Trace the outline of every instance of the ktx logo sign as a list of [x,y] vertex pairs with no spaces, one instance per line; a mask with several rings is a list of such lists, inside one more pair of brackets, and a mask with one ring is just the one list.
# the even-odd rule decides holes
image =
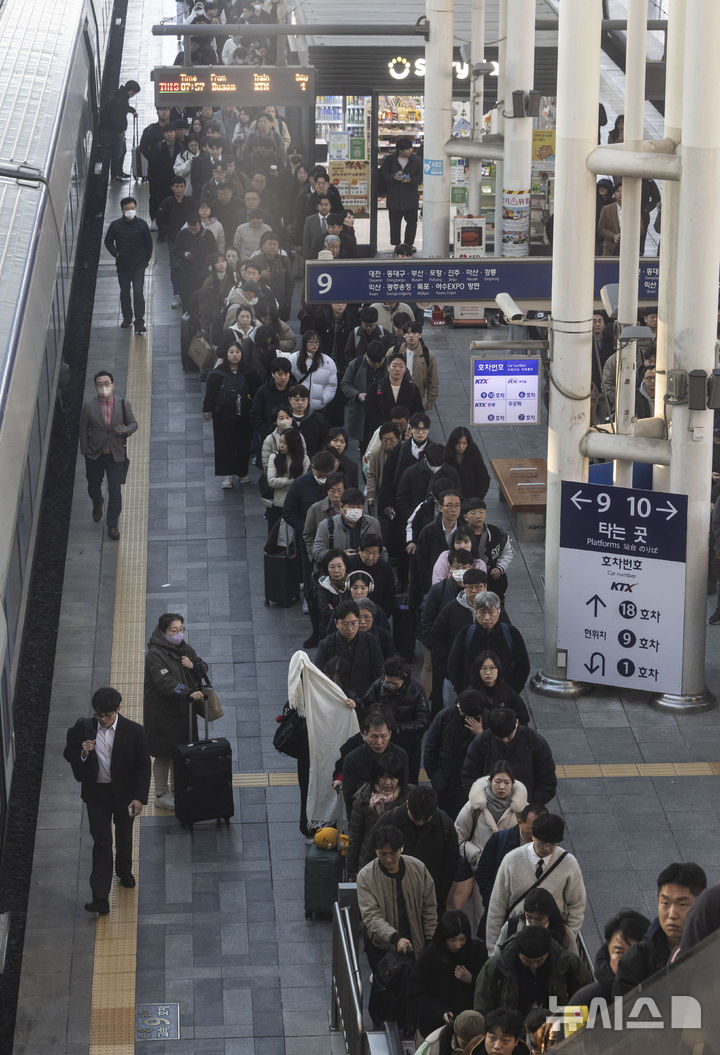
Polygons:
[[614,581],[612,582],[610,587],[611,591],[615,591],[629,593],[633,590],[637,583],[626,583]]

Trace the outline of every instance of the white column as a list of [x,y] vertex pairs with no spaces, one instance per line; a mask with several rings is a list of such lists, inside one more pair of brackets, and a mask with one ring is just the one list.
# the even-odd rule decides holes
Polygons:
[[[575,0],[560,5],[558,44],[558,78],[555,185],[555,216],[552,279],[552,371],[561,391],[551,384],[550,393],[547,464],[547,513],[545,555],[545,655],[543,668],[533,679],[534,689],[544,694],[567,698],[580,694],[582,685],[566,680],[566,671],[557,665],[557,637],[561,480],[584,480],[586,465],[578,446],[589,425],[595,228],[595,182],[584,161],[596,144],[600,70],[601,0]],[[562,393],[586,398],[572,399]]]
[[[662,185],[662,216],[660,242],[660,274],[659,279],[655,415],[663,416],[663,400],[666,390],[666,370],[673,366],[676,286],[675,256],[677,241],[680,186],[678,182],[667,180]],[[686,0],[673,0],[669,10],[666,55],[666,79],[664,136],[678,142],[682,139],[682,110],[685,33]],[[671,477],[667,466],[655,466],[653,470],[653,485],[656,490],[669,490]],[[672,421],[672,406],[667,406],[667,416]]]
[[450,137],[452,126],[452,76],[454,0],[426,0],[426,12],[430,27],[429,36],[425,45],[426,68],[425,72],[424,121],[423,229],[423,257],[447,257],[450,235],[450,159],[445,156],[444,145]]
[[[687,0],[685,31],[686,44],[683,83],[682,128],[682,177],[680,183],[676,270],[676,295],[674,348],[674,367],[684,370],[701,369],[709,372],[713,369],[718,297],[717,277],[720,269],[720,200],[707,189],[720,186],[720,67],[717,54],[717,42],[720,38],[720,7],[715,0]],[[674,407],[670,477],[670,491],[688,494],[687,570],[683,651],[682,694],[678,697],[663,695],[656,702],[662,709],[703,710],[714,702],[705,689],[707,546],[711,479],[713,412],[707,410],[689,411],[686,404]]]
[[[641,178],[624,177],[622,187],[622,207],[618,302],[618,320],[620,327],[637,325],[638,291],[637,273],[639,254]],[[647,19],[647,4],[636,2],[628,6],[628,25],[626,37],[626,68],[624,142],[628,149],[638,149],[643,137]],[[634,343],[621,347],[618,353],[615,426],[617,434],[628,435],[632,433],[635,407],[637,347]],[[615,462],[614,481],[617,486],[632,487],[632,462]]]
[[[483,130],[484,92],[484,76],[473,77],[473,65],[484,60],[485,22],[485,0],[473,0],[471,20],[470,74],[471,78],[471,138],[476,142],[480,140]],[[469,158],[469,189],[469,212],[473,215],[479,215],[481,205],[482,159]]]
[[512,118],[512,92],[521,90],[526,93],[532,90],[534,77],[535,0],[512,0],[507,9],[507,39],[503,96],[505,148],[502,185],[503,227],[500,240],[501,250],[494,255],[506,257],[529,256],[530,212],[530,184],[532,137],[532,117]]
[[[507,14],[508,0],[499,0],[499,23],[497,98],[499,103],[506,98],[506,86],[507,82],[505,76],[507,48]],[[495,167],[496,174],[495,181],[495,214],[494,218],[493,255],[497,257],[501,256],[501,240],[503,211],[502,207],[503,195],[502,196],[504,166],[502,161],[497,161]],[[505,120],[503,116],[504,104],[496,106],[495,115],[495,131],[500,135],[505,136]]]

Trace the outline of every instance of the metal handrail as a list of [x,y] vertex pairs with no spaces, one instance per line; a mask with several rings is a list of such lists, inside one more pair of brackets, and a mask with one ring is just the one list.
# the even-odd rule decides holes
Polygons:
[[341,907],[336,901],[333,906],[332,929],[332,1008],[331,1029],[342,1031],[348,1055],[363,1055],[365,1043],[364,1038],[362,1007],[362,983],[353,934],[350,912],[347,906]]
[[581,960],[588,969],[594,981],[596,977],[593,962],[586,944],[581,932],[578,932],[577,937],[578,953]]

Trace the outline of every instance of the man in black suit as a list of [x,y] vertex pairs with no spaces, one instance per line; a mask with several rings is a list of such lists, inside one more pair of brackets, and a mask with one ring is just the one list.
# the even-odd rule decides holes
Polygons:
[[121,489],[127,471],[125,463],[127,438],[137,431],[138,426],[129,401],[114,397],[114,377],[108,370],[99,370],[94,377],[96,396],[84,403],[80,413],[79,430],[79,443],[81,454],[85,457],[88,492],[92,502],[92,517],[97,523],[102,519],[104,503],[101,489],[104,476],[108,477],[108,503],[106,519],[109,538],[117,541],[120,537],[118,522],[122,507]]
[[122,697],[117,690],[107,687],[96,690],[92,700],[93,717],[80,719],[68,730],[64,758],[70,763],[75,777],[81,784],[81,797],[86,805],[90,832],[93,840],[93,861],[90,881],[92,900],[84,905],[86,910],[103,916],[109,913],[109,894],[113,875],[112,821],[115,825],[115,872],[124,888],[133,888],[136,882],[132,872],[132,831],[134,818],[140,814],[148,799],[151,765],[143,727],[121,716],[119,710]]
[[302,240],[303,244],[303,255],[306,260],[315,260],[319,251],[323,248],[325,236],[329,233],[328,229],[327,218],[330,213],[331,204],[328,195],[323,195],[317,198],[316,206],[317,210],[315,214],[307,217],[304,224]]

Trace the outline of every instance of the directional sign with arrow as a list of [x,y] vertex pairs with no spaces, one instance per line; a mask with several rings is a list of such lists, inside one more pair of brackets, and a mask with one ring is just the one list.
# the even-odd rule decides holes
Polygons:
[[653,692],[681,692],[681,682],[686,542],[687,497],[682,495],[563,481],[560,535],[560,574],[557,648],[567,654],[567,676],[586,682],[637,688]]

